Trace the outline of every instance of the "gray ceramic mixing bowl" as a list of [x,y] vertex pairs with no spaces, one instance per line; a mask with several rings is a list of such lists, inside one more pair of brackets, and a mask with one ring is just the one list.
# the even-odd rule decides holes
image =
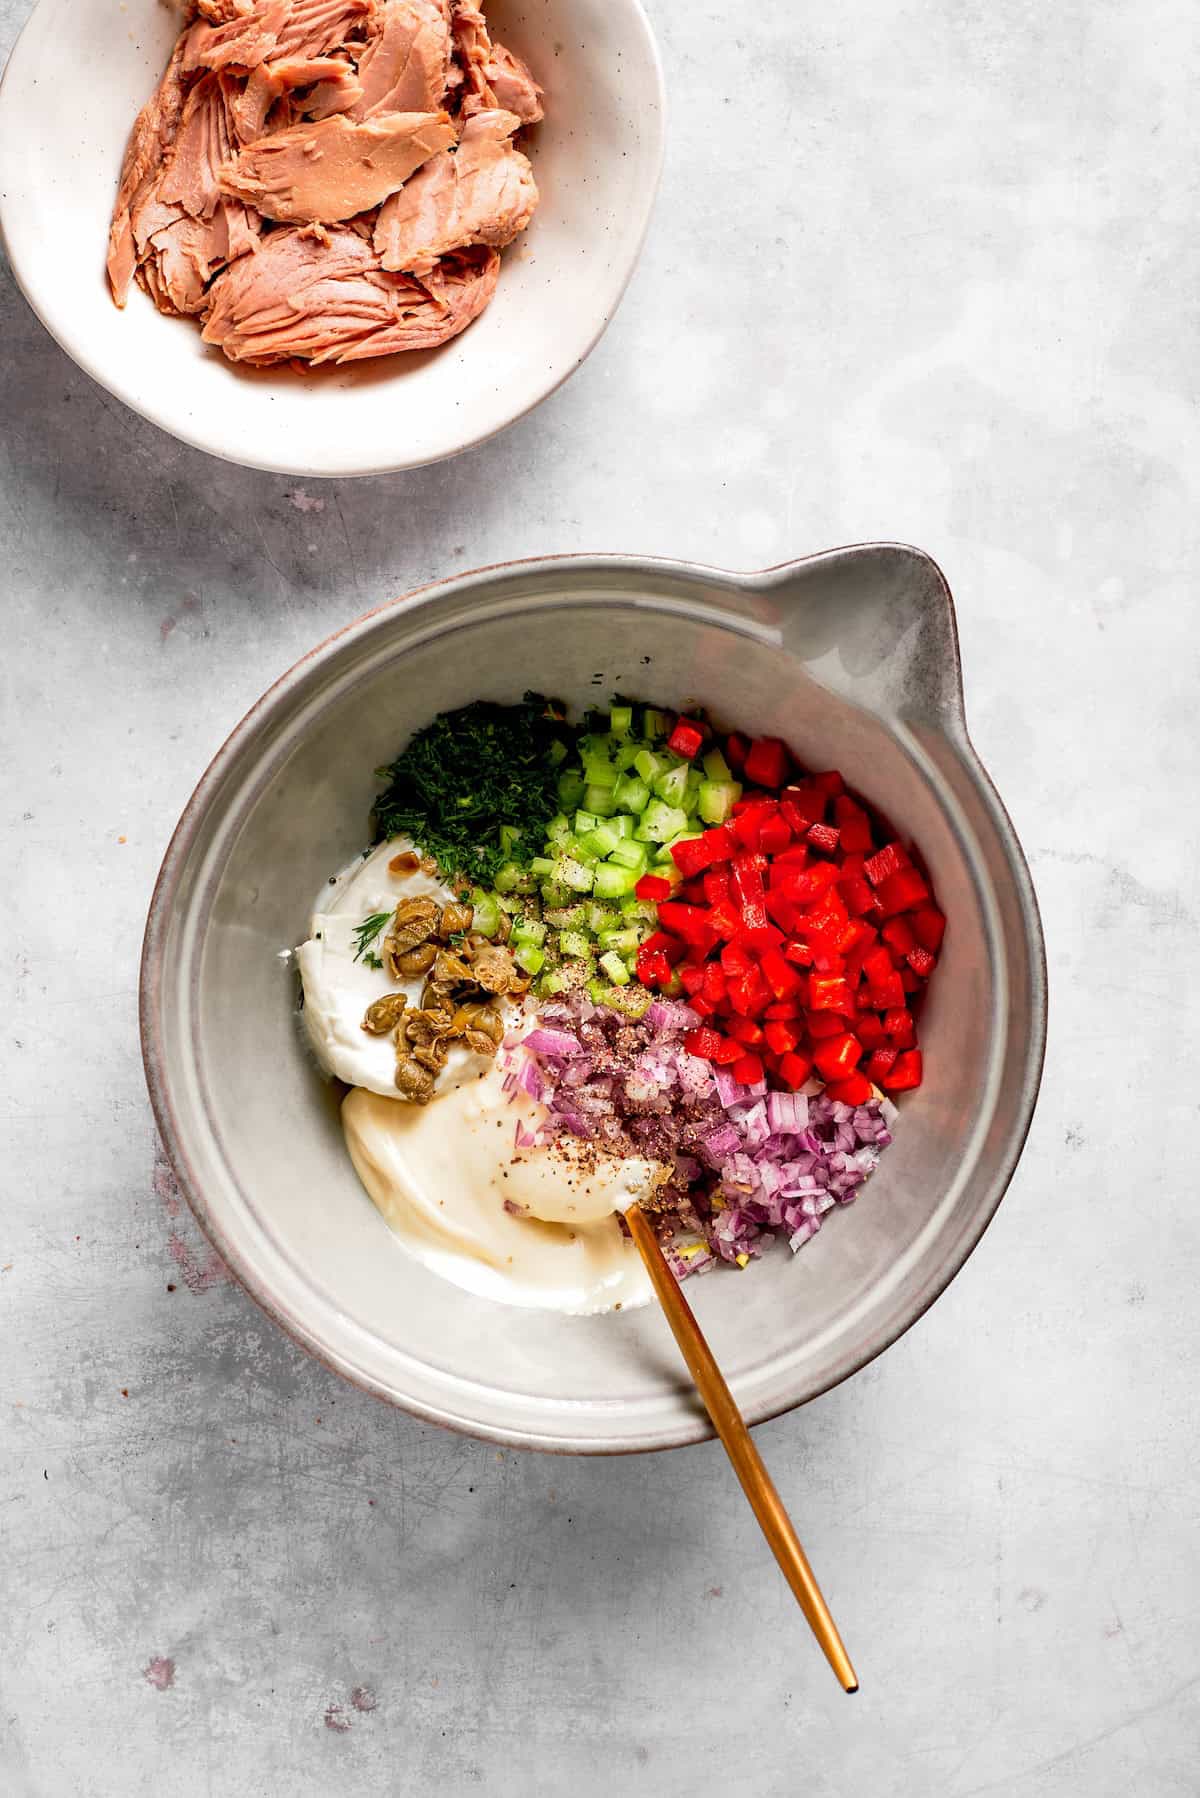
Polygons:
[[456,578],[376,610],[319,647],[274,685],[230,737],[199,784],[170,845],[151,907],[142,968],[142,1029],[149,1086],[164,1142],[202,1227],[253,1296],[297,1341],[359,1385],[426,1418],[498,1441],[553,1450],[610,1452],[684,1445],[710,1433],[655,1309],[578,1320],[490,1304],[443,1282],[406,1257],[359,1186],[343,1147],[334,1093],[314,1071],[297,1032],[295,974],[278,952],[302,939],[312,900],[328,873],[364,844],[377,767],[438,711],[480,697],[514,701],[531,684],[581,707],[621,689],[677,706],[699,699],[725,722],[784,736],[810,766],[836,767],[922,849],[950,926],[922,1025],[927,1082],[904,1102],[895,1142],[857,1204],[837,1214],[797,1258],[777,1250],[743,1273],[719,1269],[688,1291],[745,1414],[756,1422],[812,1398],[867,1363],[924,1312],[977,1243],[1012,1175],[1035,1105],[1046,1029],[1043,947],[1034,893],[1014,830],[966,735],[952,601],[936,565],[912,549],[882,545],[837,551],[749,577],[664,561],[573,557],[517,564]]

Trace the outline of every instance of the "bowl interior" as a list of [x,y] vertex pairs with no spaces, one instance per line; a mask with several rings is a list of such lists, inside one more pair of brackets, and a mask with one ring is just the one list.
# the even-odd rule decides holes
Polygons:
[[721,1271],[694,1283],[689,1293],[746,1411],[760,1417],[822,1389],[889,1341],[943,1285],[991,1213],[995,1136],[1010,1127],[998,1100],[1011,1054],[1009,999],[1022,940],[1004,870],[985,841],[992,827],[959,743],[855,706],[812,673],[790,629],[787,649],[771,614],[797,608],[786,592],[737,616],[737,600],[682,613],[669,597],[611,581],[586,594],[518,572],[505,595],[462,618],[402,605],[376,615],[270,696],[211,772],[173,851],[180,882],[162,908],[161,987],[152,1000],[168,1135],[203,1219],[259,1296],[303,1339],[363,1383],[414,1408],[482,1433],[549,1446],[632,1447],[694,1439],[704,1432],[662,1321],[654,1311],[572,1320],[490,1304],[444,1283],[406,1257],[361,1189],[344,1151],[333,1093],[312,1064],[297,1026],[295,974],[278,953],[302,939],[311,904],[327,875],[364,845],[376,768],[437,711],[480,697],[514,700],[531,684],[583,707],[620,689],[674,705],[701,699],[725,723],[782,734],[811,766],[836,766],[919,845],[952,923],[922,1026],[928,1078],[905,1102],[895,1142],[863,1195],[795,1258],[777,1249],[743,1274]]
[[535,405],[580,364],[608,322],[636,262],[656,188],[662,149],[661,81],[653,42],[638,0],[492,0],[487,12],[496,36],[526,58],[546,90],[546,119],[528,135],[541,201],[530,229],[506,251],[494,302],[464,334],[438,350],[310,373],[239,370],[201,342],[196,324],[162,316],[136,287],[123,313],[112,304],[103,273],[107,233],[123,152],[135,115],[156,84],[178,31],[179,14],[160,0],[128,0],[119,13],[78,0],[40,0],[13,54],[0,93],[0,224],[16,276],[45,325],[86,371],[140,413],[187,442],[234,461],[287,472],[332,476],[385,471],[436,460],[491,435]]

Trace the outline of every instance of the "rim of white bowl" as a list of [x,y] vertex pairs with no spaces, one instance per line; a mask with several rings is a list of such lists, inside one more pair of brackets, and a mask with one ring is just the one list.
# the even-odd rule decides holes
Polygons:
[[642,0],[609,0],[612,8],[625,7],[655,86],[654,136],[649,148],[650,169],[639,226],[623,263],[613,263],[594,330],[561,366],[554,366],[540,383],[535,383],[528,398],[504,419],[429,454],[358,464],[351,457],[333,467],[316,467],[310,462],[239,453],[236,446],[214,440],[212,433],[193,427],[150,398],[130,391],[130,384],[106,371],[71,334],[68,309],[61,315],[39,298],[37,286],[6,220],[13,160],[7,146],[7,120],[12,109],[5,100],[25,77],[21,56],[44,0],[38,0],[18,35],[0,78],[0,169],[8,165],[10,181],[0,188],[0,242],[22,295],[49,335],[85,374],[132,411],[183,444],[228,463],[265,472],[310,479],[351,479],[399,473],[449,460],[496,437],[534,411],[582,367],[610,325],[640,261],[660,187],[666,147],[666,90],[660,52]]

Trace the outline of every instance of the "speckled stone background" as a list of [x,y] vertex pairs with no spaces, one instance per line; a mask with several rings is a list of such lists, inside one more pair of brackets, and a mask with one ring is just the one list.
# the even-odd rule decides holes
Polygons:
[[[0,558],[3,592],[0,1268],[0,1790],[7,1795],[540,1794],[845,1798],[1195,1798],[1200,1714],[1196,1122],[1200,568],[1198,34],[1184,0],[1062,0],[1050,8],[949,0],[672,7],[654,0],[673,104],[666,182],[646,256],[613,328],[582,372],[534,416],[478,452],[410,476],[323,486],[246,473],[179,447],[108,399],[58,352],[0,269]],[[576,547],[665,553],[744,567],[873,536],[912,540],[938,557],[958,598],[971,727],[1028,847],[1049,936],[1053,1024],[1041,1106],[1012,1192],[967,1269],[926,1319],[866,1374],[759,1434],[860,1665],[862,1694],[842,1698],[812,1645],[715,1448],[609,1462],[527,1458],[427,1429],[354,1393],[295,1351],[221,1274],[158,1164],[134,1034],[136,961],[149,888],[171,827],[208,755],[263,686],[315,640],[374,601],[451,569]],[[0,49],[14,40],[28,0],[0,0]]]

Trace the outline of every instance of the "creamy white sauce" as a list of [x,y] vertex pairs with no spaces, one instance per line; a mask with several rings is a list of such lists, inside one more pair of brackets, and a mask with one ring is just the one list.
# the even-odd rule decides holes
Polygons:
[[[424,981],[399,984],[355,956],[355,928],[371,913],[393,910],[402,898],[429,895],[444,904],[454,896],[444,884],[418,871],[393,875],[387,864],[412,845],[396,838],[355,861],[323,890],[313,914],[309,939],[295,951],[304,989],[303,1023],[320,1065],[353,1088],[342,1104],[342,1121],[350,1157],[367,1192],[407,1251],[433,1271],[468,1291],[508,1304],[582,1314],[647,1303],[652,1291],[636,1249],[622,1232],[615,1213],[648,1194],[667,1176],[664,1166],[644,1159],[595,1158],[586,1147],[572,1142],[535,1150],[515,1148],[515,1124],[536,1125],[543,1113],[527,1097],[509,1101],[496,1062],[456,1045],[426,1107],[402,1099],[394,1084],[395,1047],[390,1033],[378,1037],[361,1029],[366,1008],[388,992],[403,990],[417,1003]],[[521,1016],[510,1001],[501,1003],[511,1029]]]
[[[444,883],[420,871],[392,874],[388,862],[413,846],[399,837],[358,858],[322,890],[311,920],[309,939],[295,950],[304,990],[303,1020],[310,1044],[323,1067],[346,1083],[395,1098],[395,1046],[390,1033],[377,1036],[362,1030],[362,1018],[371,1003],[389,992],[404,991],[415,1006],[425,983],[423,978],[397,983],[383,970],[355,958],[355,928],[372,913],[393,911],[402,898],[430,896],[443,905],[455,897]],[[490,1063],[461,1044],[451,1044],[446,1068],[439,1078],[439,1090],[476,1077]],[[378,954],[381,937],[370,947]]]
[[[343,1101],[342,1120],[350,1156],[367,1192],[406,1248],[429,1268],[466,1290],[509,1304],[583,1314],[646,1303],[652,1292],[636,1248],[621,1231],[615,1213],[662,1182],[667,1170],[649,1160],[605,1158],[592,1168],[578,1151],[564,1155],[555,1147],[519,1150],[513,1144],[517,1115],[532,1123],[531,1106],[513,1106],[502,1090],[502,1075],[493,1065],[481,1078],[446,1091],[440,1086],[425,1108],[357,1089]],[[528,1209],[515,1216],[505,1204]]]

